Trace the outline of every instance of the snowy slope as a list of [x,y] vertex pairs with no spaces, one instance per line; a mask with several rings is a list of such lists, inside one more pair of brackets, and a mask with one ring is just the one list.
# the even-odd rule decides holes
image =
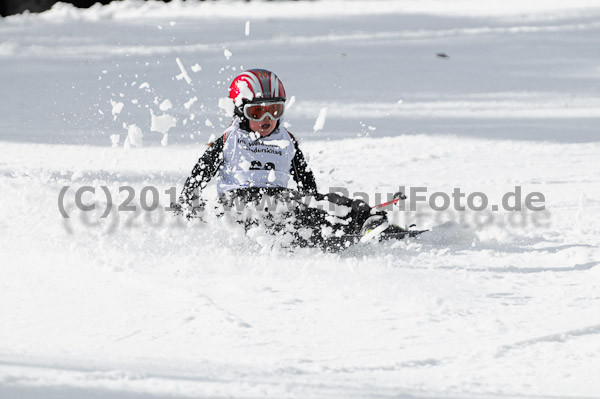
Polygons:
[[[81,11],[62,4],[41,15],[24,15],[0,19],[0,260],[0,397],[82,398],[193,397],[402,397],[433,398],[478,397],[600,397],[597,371],[600,367],[600,213],[599,67],[600,7],[596,2],[332,1],[315,2],[257,2],[163,3],[127,1]],[[277,72],[295,99],[285,116],[310,161],[322,192],[336,186],[367,194],[374,205],[377,193],[393,193],[401,185],[451,193],[456,186],[466,193],[484,192],[493,204],[516,186],[545,194],[546,213],[512,213],[436,212],[425,206],[417,212],[394,212],[395,220],[434,229],[417,240],[357,247],[336,255],[307,249],[290,252],[262,239],[253,240],[221,220],[183,224],[163,212],[113,212],[105,219],[67,207],[72,218],[62,218],[58,205],[60,189],[69,185],[65,203],[72,204],[73,190],[86,185],[96,187],[99,207],[106,203],[101,186],[123,201],[119,187],[132,186],[138,197],[144,187],[156,186],[162,207],[169,203],[168,189],[180,187],[211,135],[218,135],[230,120],[218,106],[230,79],[243,68],[266,67]],[[123,148],[140,140],[134,125],[142,132],[143,147]],[[169,119],[156,119],[163,114],[178,120],[169,130]]]

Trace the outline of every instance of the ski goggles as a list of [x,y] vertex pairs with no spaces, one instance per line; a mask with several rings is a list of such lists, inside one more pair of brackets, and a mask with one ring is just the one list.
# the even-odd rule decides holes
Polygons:
[[275,102],[251,103],[245,105],[243,109],[244,116],[250,120],[255,121],[263,121],[268,115],[272,119],[277,120],[281,118],[285,109],[285,101],[279,101]]

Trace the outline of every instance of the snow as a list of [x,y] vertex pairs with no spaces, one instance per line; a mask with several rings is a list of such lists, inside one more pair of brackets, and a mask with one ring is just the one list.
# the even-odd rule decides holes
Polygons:
[[316,132],[323,129],[326,121],[328,109],[327,107],[322,107],[319,111],[318,116],[313,127],[313,132]]
[[196,73],[202,70],[202,67],[197,63],[195,64],[191,67],[191,68],[194,73]]
[[172,108],[172,104],[170,100],[166,99],[164,101],[160,103],[159,108],[162,111],[167,111]]
[[111,112],[113,116],[113,117],[115,121],[122,110],[124,106],[125,105],[121,102],[113,101],[111,98],[110,102],[112,106],[112,108]]
[[185,79],[185,81],[189,84],[193,83],[192,82],[191,78],[190,78],[188,73],[180,59],[178,57],[175,59],[181,73],[176,76],[177,80]]
[[291,142],[287,140],[269,140],[268,145],[271,145],[276,146],[282,149],[284,149],[290,146]]
[[274,169],[271,169],[268,175],[268,182],[272,183],[273,182],[276,180],[276,176],[275,171]]
[[190,109],[191,106],[197,101],[198,101],[198,98],[199,97],[195,96],[191,98],[186,102],[184,104],[185,109]]
[[[234,114],[235,109],[235,105],[233,101],[228,97],[222,97],[218,99],[218,105],[225,113],[228,117],[232,117]],[[209,126],[213,126],[211,125],[206,125]]]
[[[49,12],[0,18],[0,230],[0,397],[109,397],[320,397],[510,398],[600,397],[597,371],[600,367],[600,138],[599,52],[595,51],[600,31],[600,4],[596,1],[437,0],[276,2],[161,2],[128,0],[82,10],[58,2]],[[434,212],[426,202],[414,212],[393,211],[391,220],[432,230],[419,239],[357,246],[335,255],[307,249],[290,252],[283,243],[256,230],[247,235],[227,218],[184,221],[163,210],[177,195],[198,158],[230,123],[231,100],[225,105],[229,81],[243,69],[261,67],[275,71],[284,83],[289,98],[285,116],[315,174],[320,191],[343,190],[374,205],[401,188],[425,187],[432,192],[486,193],[492,205],[517,186],[525,193],[544,193],[545,212]],[[92,213],[75,209],[75,191],[88,186],[81,203],[98,205]],[[127,201],[132,188],[135,211],[115,210]],[[62,218],[59,206],[61,192],[70,218]],[[214,204],[215,186],[209,184],[206,197]],[[315,119],[325,107],[322,123],[318,131]]]
[[177,122],[177,118],[176,118],[169,114],[155,115],[152,110],[150,110],[151,116],[151,131],[160,132],[164,134],[168,133],[170,129],[176,126]]
[[120,140],[120,135],[118,134],[112,134],[114,135],[110,135],[110,137],[111,143],[113,147],[117,147]]
[[293,106],[296,100],[295,95],[294,97],[293,95],[289,97],[286,102],[286,108],[284,109],[288,110]]
[[[143,139],[143,132],[137,125],[133,124],[128,126],[127,127],[127,135],[125,143],[125,148],[129,148],[131,146],[137,147],[141,147],[143,144],[142,137]],[[111,138],[112,143],[115,144],[115,141]]]

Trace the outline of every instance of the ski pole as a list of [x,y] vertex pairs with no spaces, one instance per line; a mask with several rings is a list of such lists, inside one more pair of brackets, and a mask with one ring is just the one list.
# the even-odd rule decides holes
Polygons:
[[376,205],[373,207],[379,209],[385,207],[389,205],[395,204],[398,202],[407,198],[402,192],[396,192],[394,195],[392,200],[387,202]]

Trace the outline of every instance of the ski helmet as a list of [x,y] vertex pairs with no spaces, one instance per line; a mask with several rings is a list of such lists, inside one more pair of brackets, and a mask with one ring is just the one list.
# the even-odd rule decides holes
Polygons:
[[229,89],[229,96],[233,101],[236,107],[243,106],[244,103],[260,100],[286,100],[286,95],[284,87],[280,79],[273,72],[263,69],[252,69],[246,71],[235,78],[232,82]]

